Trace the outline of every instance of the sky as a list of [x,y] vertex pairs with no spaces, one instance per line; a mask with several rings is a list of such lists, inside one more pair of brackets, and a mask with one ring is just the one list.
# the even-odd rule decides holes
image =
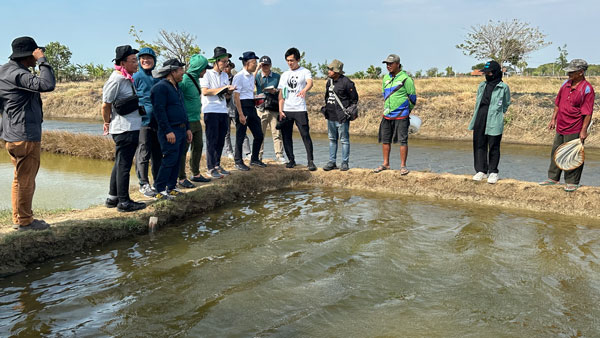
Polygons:
[[350,0],[246,0],[210,1],[194,0],[158,1],[154,0],[134,1],[59,0],[47,1],[32,0],[26,1],[2,0],[0,6],[3,16],[0,25],[0,55],[10,56],[12,39],[21,36],[32,36],[40,46],[55,40],[69,47],[72,53],[72,62],[111,65],[116,45],[130,44],[136,49],[135,41],[128,33],[131,25],[142,31],[141,36],[146,41],[156,40],[160,29],[190,33],[196,36],[196,41],[207,57],[211,57],[215,46],[223,46],[232,54],[234,63],[244,51],[253,50],[259,55],[270,55],[274,65],[285,70],[284,52],[293,45],[306,53],[306,60],[314,64],[338,59],[345,63],[344,70],[349,73],[367,69],[370,65],[381,66],[381,61],[390,53],[398,54],[405,69],[412,72],[437,67],[440,71],[451,65],[456,72],[469,72],[472,66],[482,61],[462,54],[455,46],[463,41],[472,26],[493,21],[518,19],[538,28],[552,44],[529,55],[527,61],[530,67],[554,61],[558,56],[558,47],[567,44],[568,59],[582,58],[592,64],[600,64],[600,46],[596,38],[600,30],[600,20],[596,17],[600,10],[600,1],[584,0],[453,0],[372,0],[368,1]]

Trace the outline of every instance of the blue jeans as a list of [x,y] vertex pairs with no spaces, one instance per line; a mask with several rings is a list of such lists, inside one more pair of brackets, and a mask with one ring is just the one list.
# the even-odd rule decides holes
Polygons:
[[338,139],[339,137],[342,145],[342,162],[348,162],[349,160],[350,147],[349,136],[349,121],[345,121],[343,124],[337,121],[332,121],[328,120],[328,127],[329,149],[330,154],[329,159],[330,162],[336,163],[336,159],[338,146]]

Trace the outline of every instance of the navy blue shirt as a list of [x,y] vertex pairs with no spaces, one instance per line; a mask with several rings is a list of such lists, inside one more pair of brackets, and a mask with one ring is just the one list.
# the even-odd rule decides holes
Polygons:
[[166,134],[172,132],[172,127],[177,125],[184,124],[186,125],[186,130],[190,129],[188,120],[188,116],[185,107],[182,93],[177,85],[177,90],[167,79],[163,79],[152,87],[150,96],[153,107],[155,120],[158,122],[159,132]]

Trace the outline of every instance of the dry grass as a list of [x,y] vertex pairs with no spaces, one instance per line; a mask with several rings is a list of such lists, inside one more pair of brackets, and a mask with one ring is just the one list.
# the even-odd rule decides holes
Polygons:
[[[477,86],[484,79],[480,77],[460,77],[458,78],[432,78],[415,80],[418,98],[418,102],[414,111],[423,121],[422,129],[415,137],[442,139],[455,139],[466,140],[471,138],[471,132],[466,130],[474,109]],[[554,98],[564,79],[552,78],[511,77],[504,80],[510,86],[512,95],[512,104],[506,116],[506,126],[503,138],[504,142],[531,144],[550,144],[554,134],[545,129],[552,113]],[[54,92],[44,95],[45,116],[56,118],[80,118],[100,120],[100,114],[102,83],[98,82],[60,83]],[[351,133],[355,135],[377,136],[383,103],[380,80],[355,80],[360,97],[360,117],[351,123]],[[327,132],[327,124],[319,112],[324,102],[325,80],[317,79],[307,99],[312,131],[322,133]],[[593,132],[586,143],[587,146],[600,147],[600,136]],[[590,78],[589,80],[596,88],[600,88],[600,78]]]

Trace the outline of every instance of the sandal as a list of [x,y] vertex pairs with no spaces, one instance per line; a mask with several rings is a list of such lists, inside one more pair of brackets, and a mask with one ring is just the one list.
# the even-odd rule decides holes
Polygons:
[[390,168],[383,165],[380,165],[380,166],[372,171],[375,173],[379,173],[385,170],[389,170]]
[[579,187],[579,185],[575,184],[566,184],[564,191],[568,192],[572,192],[576,191]]
[[406,168],[408,167],[401,167],[400,172],[401,175],[407,175],[410,171]]
[[551,179],[545,179],[547,180],[537,183],[541,186],[547,186],[556,185],[560,183]]

